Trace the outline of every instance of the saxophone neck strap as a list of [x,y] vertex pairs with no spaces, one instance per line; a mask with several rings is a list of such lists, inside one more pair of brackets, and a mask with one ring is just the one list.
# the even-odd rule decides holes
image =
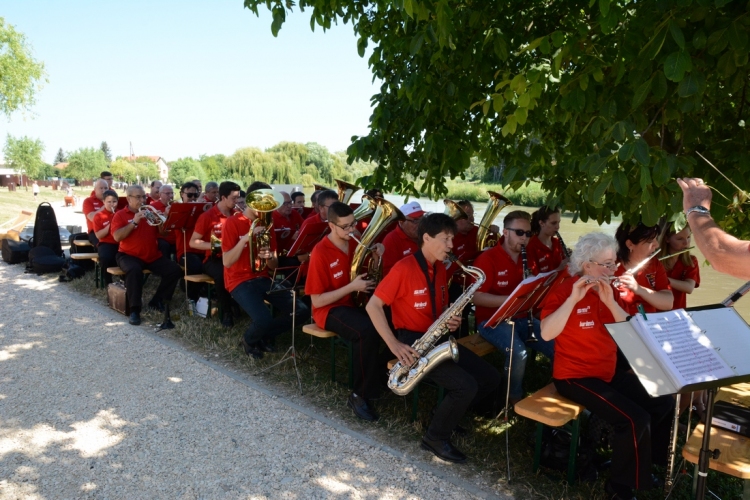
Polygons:
[[421,250],[419,250],[414,255],[425,277],[430,293],[430,299],[432,310],[433,320],[437,319],[436,296],[435,284],[437,272],[437,260],[433,265],[433,277],[430,279],[428,264]]

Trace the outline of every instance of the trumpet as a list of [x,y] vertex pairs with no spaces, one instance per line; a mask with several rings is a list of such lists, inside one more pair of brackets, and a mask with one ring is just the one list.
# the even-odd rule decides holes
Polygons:
[[163,215],[151,205],[144,205],[139,208],[139,212],[143,213],[147,223],[151,226],[159,226],[163,225],[167,218]]

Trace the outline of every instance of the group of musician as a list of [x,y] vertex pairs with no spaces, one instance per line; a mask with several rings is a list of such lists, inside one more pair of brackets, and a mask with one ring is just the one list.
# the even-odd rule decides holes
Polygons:
[[[690,230],[667,227],[660,240],[660,227],[622,223],[613,237],[600,233],[585,234],[570,253],[560,236],[560,211],[545,206],[532,214],[512,209],[502,219],[502,228],[491,224],[498,211],[476,224],[473,205],[467,201],[452,202],[445,213],[426,213],[415,200],[399,207],[397,216],[364,244],[369,218],[360,218],[335,190],[317,189],[307,209],[303,192],[279,193],[280,202],[273,212],[272,227],[255,223],[265,212],[245,201],[246,194],[270,189],[270,185],[256,181],[244,191],[235,182],[207,183],[205,194],[197,181],[185,182],[179,189],[181,203],[203,203],[206,207],[193,227],[165,232],[141,208],[148,203],[155,211],[168,217],[175,191],[171,184],[152,183],[149,194],[140,185],[127,188],[127,206],[116,212],[118,197],[104,178],[97,181],[91,196],[83,203],[91,241],[96,243],[103,269],[116,263],[124,272],[132,324],[140,324],[142,272],[146,268],[162,279],[148,306],[163,311],[183,274],[205,273],[214,279],[224,327],[234,326],[233,312],[242,309],[253,320],[241,339],[244,353],[257,359],[275,350],[275,338],[292,328],[292,314],[299,325],[311,316],[318,327],[335,333],[352,344],[354,387],[346,403],[357,417],[370,422],[379,419],[374,402],[386,388],[386,362],[394,356],[402,366],[410,366],[421,356],[412,346],[465,291],[474,279],[464,271],[469,264],[486,275],[472,298],[477,332],[506,355],[503,373],[459,344],[458,362],[440,363],[425,376],[445,389],[444,399],[433,410],[421,446],[447,461],[464,462],[467,457],[451,443],[452,433],[465,432],[458,424],[468,409],[491,414],[504,404],[506,391],[511,406],[524,397],[523,378],[531,349],[551,359],[555,386],[562,395],[583,405],[614,426],[612,473],[606,488],[611,498],[631,498],[632,490],[653,487],[652,465],[665,462],[673,398],[649,398],[603,325],[638,313],[684,307],[686,298],[701,282],[696,259],[689,254]],[[556,270],[560,277],[538,310],[499,324],[490,324],[490,318],[525,277]],[[310,253],[286,255],[306,226],[328,226]],[[275,286],[274,270],[292,268],[296,287],[304,286],[304,301],[289,288]],[[450,332],[466,333],[468,308],[444,320]],[[360,252],[368,252],[372,268],[355,271]],[[188,286],[188,296],[195,301],[201,289]],[[368,200],[385,200],[377,189],[367,195]],[[262,235],[271,236],[262,247],[253,242]],[[663,260],[654,256],[661,244]],[[463,264],[452,263],[451,254]]]

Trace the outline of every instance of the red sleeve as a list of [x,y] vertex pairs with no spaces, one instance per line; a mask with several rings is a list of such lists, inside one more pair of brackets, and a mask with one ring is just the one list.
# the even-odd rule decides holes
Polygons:
[[[222,252],[227,252],[233,249],[238,242],[241,236],[238,229],[238,218],[230,217],[224,223],[222,231],[222,240],[221,244]],[[196,225],[195,231],[201,234],[206,234],[199,231],[198,226],[200,222],[208,212],[206,212],[200,216]]]
[[656,282],[655,291],[668,290],[672,290],[669,282],[669,278],[663,265],[660,261],[654,259],[655,264]]
[[[111,228],[110,230],[112,234],[116,231],[125,226],[129,224],[129,213],[130,213],[128,209],[122,209],[115,214],[111,224]],[[145,224],[145,220],[141,222]]]
[[482,285],[476,292],[488,293],[493,285],[493,278],[495,271],[491,255],[492,249],[488,249],[480,254],[473,263],[473,266],[482,270],[485,274],[486,279]]
[[698,288],[700,285],[700,274],[698,261],[696,257],[691,255],[690,257],[692,262],[693,266],[686,269],[686,278],[691,279],[695,281],[695,288]]
[[82,211],[85,216],[87,215],[94,210],[93,201],[93,200],[89,197],[84,200],[82,207]]
[[325,257],[325,251],[322,247],[322,240],[313,249],[310,256],[308,272],[305,287],[305,294],[309,295],[325,293],[325,292],[332,291],[328,282],[326,272],[327,259]]
[[547,295],[544,300],[543,306],[540,315],[540,319],[543,319],[556,311],[567,299],[571,294],[573,284],[577,281],[578,277],[571,277],[563,280],[555,286]]
[[[194,232],[200,234],[204,240],[208,236],[211,234],[212,218],[212,214],[213,208],[205,212],[200,215],[195,225]],[[192,238],[192,235],[188,236]]]
[[105,227],[105,222],[109,221],[109,215],[106,211],[101,211],[95,215],[93,222],[94,231],[97,232],[101,230]]
[[415,258],[412,255],[401,260],[392,268],[392,272],[385,276],[378,285],[374,293],[379,298],[387,305],[393,304],[398,298],[402,296],[402,284],[406,282],[402,277],[399,271],[406,268],[405,265],[409,259]]

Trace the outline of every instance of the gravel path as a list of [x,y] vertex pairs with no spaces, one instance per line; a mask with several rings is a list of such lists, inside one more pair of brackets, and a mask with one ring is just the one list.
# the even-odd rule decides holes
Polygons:
[[409,457],[256,386],[243,375],[216,368],[173,342],[154,337],[146,328],[128,326],[124,317],[57,284],[55,276],[23,275],[23,266],[0,266],[0,499],[23,498],[273,498],[306,499],[324,498],[387,499],[393,498],[458,499],[489,497],[487,493],[441,468]]

